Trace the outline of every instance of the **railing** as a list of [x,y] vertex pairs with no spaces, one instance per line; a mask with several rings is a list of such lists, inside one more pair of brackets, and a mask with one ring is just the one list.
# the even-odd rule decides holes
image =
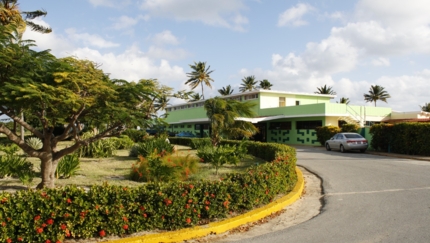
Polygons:
[[359,114],[353,109],[347,105],[346,106],[346,112],[349,116],[351,118],[357,123],[361,126],[363,126],[363,124],[365,120],[361,115],[362,114]]

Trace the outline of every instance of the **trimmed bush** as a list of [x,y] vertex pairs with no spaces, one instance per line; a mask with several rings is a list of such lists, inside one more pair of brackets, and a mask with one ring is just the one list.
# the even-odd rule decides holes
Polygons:
[[135,142],[133,143],[144,142],[148,136],[148,134],[145,130],[127,129],[122,134],[127,136]]
[[357,133],[358,129],[359,129],[359,125],[355,124],[351,124],[347,123],[348,124],[343,124],[341,128],[341,132],[352,132]]
[[[180,182],[164,183],[149,183],[133,188],[107,185],[93,186],[87,193],[84,189],[73,186],[56,189],[34,190],[27,190],[19,191],[13,194],[5,192],[0,192],[0,241],[18,241],[31,242],[62,241],[68,238],[106,237],[112,235],[126,235],[145,230],[169,230],[189,227],[203,223],[224,218],[230,214],[241,213],[254,207],[273,201],[278,194],[290,192],[298,179],[295,170],[296,161],[295,149],[281,144],[269,144],[253,142],[245,142],[248,149],[252,155],[260,154],[272,159],[272,163],[267,163],[249,168],[245,174],[228,174],[222,181],[201,181],[189,183]],[[223,144],[240,144],[240,141],[227,141]]]
[[[325,146],[325,142],[331,138],[336,134],[340,132],[341,132],[341,128],[340,128],[336,126],[324,126],[320,127],[316,127],[316,133],[318,142],[323,146]],[[347,124],[343,125],[346,126],[347,126]],[[349,125],[348,128],[350,128]]]

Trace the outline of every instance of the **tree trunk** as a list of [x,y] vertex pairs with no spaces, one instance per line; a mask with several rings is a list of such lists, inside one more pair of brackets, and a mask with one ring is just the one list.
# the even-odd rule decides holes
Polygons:
[[52,159],[52,155],[51,154],[40,158],[41,162],[41,173],[42,181],[37,185],[36,189],[41,189],[45,187],[50,188],[54,188],[55,186],[55,173],[59,160],[55,161]]

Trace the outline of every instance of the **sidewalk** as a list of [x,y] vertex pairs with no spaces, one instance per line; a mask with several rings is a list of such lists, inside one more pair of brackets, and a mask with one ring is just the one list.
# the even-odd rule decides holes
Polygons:
[[410,155],[401,154],[391,153],[384,152],[372,151],[367,150],[366,153],[375,155],[391,157],[409,159],[420,160],[425,161],[429,161],[430,163],[430,156],[426,156]]

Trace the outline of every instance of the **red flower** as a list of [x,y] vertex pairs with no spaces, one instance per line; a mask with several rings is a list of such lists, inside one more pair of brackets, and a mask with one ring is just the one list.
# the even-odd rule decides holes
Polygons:
[[66,213],[64,215],[65,219],[66,218],[70,216],[70,214]]
[[8,243],[11,243],[12,241],[13,240],[9,238],[5,241]]
[[187,218],[186,221],[187,224],[190,224],[191,223],[191,219],[189,218]]
[[200,218],[200,214],[198,214],[197,217]]
[[38,215],[34,217],[34,220],[37,221],[40,219],[40,215]]
[[128,225],[123,225],[123,229],[126,230],[128,229]]
[[125,222],[129,222],[128,221],[127,217],[123,217],[123,219]]
[[18,237],[17,240],[18,241],[20,242],[24,240],[23,239],[22,237]]
[[100,237],[104,237],[106,234],[104,230],[100,230],[102,231],[99,231],[99,235]]
[[64,224],[60,224],[62,225],[60,226],[62,230],[66,230],[67,228],[68,227]]
[[141,206],[140,209],[140,210],[145,211],[145,207]]
[[201,157],[200,162],[204,162],[204,159],[202,158]]
[[191,205],[187,204],[185,206],[186,209],[190,208],[190,206]]
[[192,203],[193,201],[194,200],[190,199],[189,198],[188,203]]
[[147,215],[145,212],[143,215],[146,219]]
[[190,184],[189,187],[191,189],[195,188],[194,187],[194,185]]
[[81,212],[80,215],[83,219],[85,216],[85,212]]
[[50,243],[52,242],[48,239],[44,242],[46,243]]
[[7,198],[3,198],[1,202],[2,203],[6,203],[7,202]]
[[56,243],[61,243],[61,241],[59,240],[57,240]]
[[69,198],[65,201],[70,204],[71,202],[72,204],[72,200]]
[[224,201],[223,203],[224,207],[228,208],[229,202],[230,201]]
[[50,218],[51,219],[49,219],[45,222],[49,225],[52,225],[54,222],[54,220]]
[[215,195],[213,194],[210,195],[212,196],[210,197],[215,198]]
[[6,226],[6,222],[2,222],[1,226],[2,225],[4,228]]
[[164,221],[164,217],[165,218],[163,214],[161,217]]
[[206,208],[204,209],[209,210],[209,207],[207,206],[204,207]]
[[47,224],[43,223],[42,226],[43,228],[47,226]]
[[210,201],[206,200],[205,203],[205,205],[210,205]]
[[36,233],[41,234],[43,232],[43,228],[37,228],[36,231]]
[[98,204],[97,206],[96,204],[95,209],[98,210],[100,206]]

